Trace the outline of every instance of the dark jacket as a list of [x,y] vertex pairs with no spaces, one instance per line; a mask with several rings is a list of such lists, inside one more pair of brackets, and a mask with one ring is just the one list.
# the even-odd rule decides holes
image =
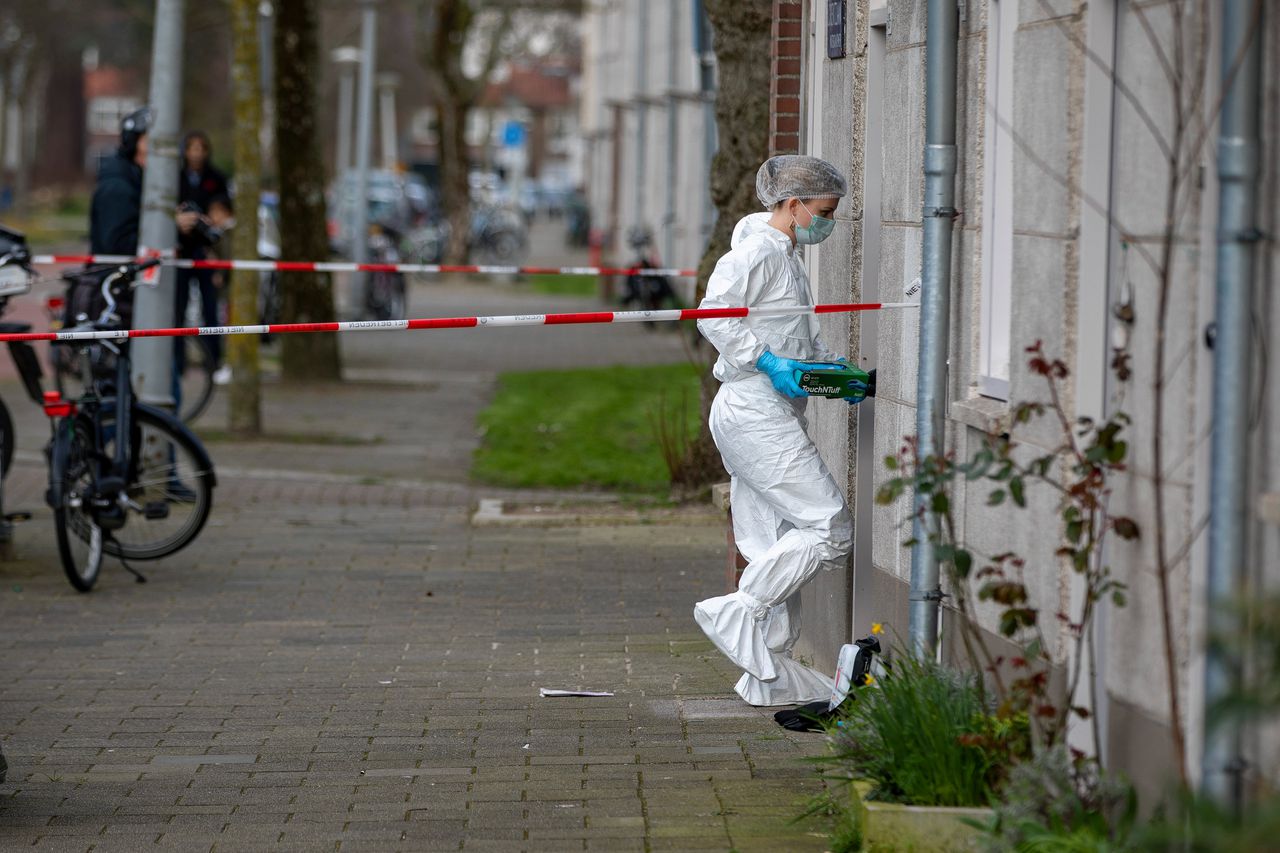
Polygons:
[[201,171],[193,172],[183,167],[180,171],[178,193],[179,204],[188,201],[195,203],[203,213],[207,213],[212,203],[219,202],[231,209],[231,203],[226,176],[220,170],[207,163]]
[[103,160],[99,172],[97,185],[92,199],[90,217],[90,250],[92,254],[136,255],[139,237],[143,170],[138,165],[118,154]]
[[[224,173],[207,163],[199,173],[188,169],[184,166],[180,169],[178,191],[179,206],[186,202],[193,203],[201,213],[208,214],[211,204],[218,202],[224,205],[230,210],[232,206],[226,178]],[[205,258],[207,246],[195,232],[185,235],[179,234],[179,255],[188,258]]]

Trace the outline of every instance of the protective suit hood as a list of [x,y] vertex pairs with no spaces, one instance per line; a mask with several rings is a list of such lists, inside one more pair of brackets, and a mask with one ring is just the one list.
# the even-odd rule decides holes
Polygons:
[[[788,235],[768,224],[771,214],[767,211],[747,215],[735,225],[730,251],[721,258],[710,278],[702,308],[782,305],[812,305],[814,301],[801,256]],[[805,361],[830,361],[838,357],[821,339],[818,317],[812,315],[748,317],[744,320],[702,320],[697,324],[703,334],[721,353],[712,373],[722,382],[762,378],[755,364],[766,349],[776,356]]]
[[738,249],[747,238],[759,236],[768,237],[775,235],[778,240],[783,241],[787,244],[791,243],[790,239],[780,231],[768,224],[772,214],[768,210],[744,216],[736,225],[731,239],[731,249]]

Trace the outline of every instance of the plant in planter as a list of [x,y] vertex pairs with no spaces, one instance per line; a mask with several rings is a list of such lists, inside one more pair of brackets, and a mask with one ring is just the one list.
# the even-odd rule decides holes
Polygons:
[[1089,851],[1116,853],[1135,849],[1133,837],[1137,800],[1134,788],[1123,781],[1102,771],[1096,762],[1071,755],[1065,746],[1058,745],[1013,768],[991,820],[981,827],[985,834],[983,848],[992,851],[1036,851],[1066,853],[1085,853]]
[[832,751],[816,759],[828,784],[826,793],[813,801],[807,815],[823,811],[837,818],[831,841],[832,851],[873,850],[953,850],[970,846],[975,830],[960,819],[985,814],[1011,767],[1012,757],[1029,751],[1030,729],[1025,715],[1010,722],[996,719],[990,697],[980,688],[976,674],[959,672],[933,663],[900,656],[875,682],[855,692],[844,704],[841,716],[826,728]]
[[[896,660],[891,670],[869,689],[859,692],[843,718],[829,732],[833,765],[855,768],[858,775],[871,783],[869,799],[928,806],[988,806],[1006,770],[1003,751],[991,748],[999,739],[992,736],[993,719],[976,677],[908,657]],[[1010,730],[1006,737],[1016,740],[1026,734]]]
[[[884,461],[894,475],[877,490],[876,501],[888,505],[910,491],[921,497],[938,524],[925,527],[943,568],[972,674],[962,676],[930,663],[904,660],[876,691],[864,693],[832,736],[833,752],[828,764],[839,769],[828,778],[871,780],[870,796],[914,805],[985,806],[995,801],[1019,765],[1062,751],[1070,722],[1091,720],[1088,710],[1072,703],[1087,668],[1093,672],[1092,647],[1087,641],[1098,603],[1108,597],[1116,607],[1125,605],[1125,590],[1103,560],[1103,546],[1110,535],[1133,540],[1140,535],[1135,521],[1108,511],[1113,477],[1124,471],[1128,447],[1123,435],[1129,419],[1121,411],[1102,423],[1068,417],[1060,390],[1069,373],[1063,361],[1048,357],[1039,342],[1027,349],[1029,368],[1046,383],[1047,401],[1018,404],[1012,411],[1013,431],[1046,416],[1057,425],[1055,446],[1048,452],[1030,456],[1011,435],[993,436],[966,462],[951,454],[922,456],[913,437],[906,438],[898,453]],[[1082,580],[1083,594],[1076,612],[1052,614],[1074,645],[1068,676],[1056,683],[1050,676],[1054,666],[1043,620],[1022,577],[1027,561],[1017,553],[982,554],[960,539],[951,497],[964,482],[989,483],[988,505],[1026,508],[1028,489],[1047,488],[1057,495],[1062,537],[1055,555]],[[1104,797],[1099,766],[1084,755],[1066,754],[1073,767],[1072,788],[1083,803]],[[1008,658],[994,651],[978,622],[976,608],[980,601],[998,605],[998,632],[1020,650]]]
[[[1109,513],[1113,477],[1125,470],[1128,446],[1122,435],[1130,419],[1121,411],[1100,424],[1084,417],[1072,422],[1062,402],[1061,386],[1069,374],[1064,362],[1046,356],[1040,341],[1027,349],[1030,371],[1044,379],[1049,401],[1018,404],[1012,411],[1013,430],[1040,417],[1050,417],[1059,427],[1056,447],[1029,460],[1011,436],[991,436],[968,461],[959,462],[953,454],[920,456],[914,437],[907,437],[898,453],[884,461],[896,474],[880,486],[875,499],[888,505],[910,491],[921,497],[939,523],[927,527],[959,618],[965,651],[974,669],[987,675],[980,687],[990,686],[996,695],[996,717],[1004,721],[1024,713],[1032,723],[1037,749],[1051,749],[1063,741],[1071,718],[1088,719],[1088,709],[1071,704],[1087,665],[1093,671],[1092,646],[1086,643],[1098,603],[1108,596],[1117,607],[1125,604],[1125,587],[1113,577],[1102,557],[1107,536],[1138,539],[1138,525],[1130,518]],[[1066,684],[1055,693],[1050,676],[1055,662],[1050,656],[1041,614],[1032,604],[1022,574],[1027,561],[1016,553],[981,554],[960,539],[951,497],[957,486],[964,481],[985,481],[991,485],[987,504],[1026,508],[1028,488],[1039,484],[1056,492],[1062,533],[1056,555],[1082,579],[1084,591],[1078,612],[1053,614],[1066,627],[1074,645]],[[976,602],[990,601],[999,607],[998,632],[1019,646],[1021,653],[1007,659],[993,651],[975,615]]]

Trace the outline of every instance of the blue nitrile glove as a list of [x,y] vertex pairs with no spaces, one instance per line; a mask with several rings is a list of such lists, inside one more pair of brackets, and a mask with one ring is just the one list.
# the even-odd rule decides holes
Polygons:
[[876,368],[868,372],[869,381],[864,383],[856,380],[849,383],[849,387],[856,391],[862,392],[859,396],[845,398],[847,403],[851,406],[856,405],[869,397],[874,397],[876,394]]
[[755,364],[758,369],[769,376],[775,389],[787,397],[799,398],[809,396],[799,385],[794,376],[795,371],[804,369],[803,363],[790,359],[778,357],[766,350],[759,358]]

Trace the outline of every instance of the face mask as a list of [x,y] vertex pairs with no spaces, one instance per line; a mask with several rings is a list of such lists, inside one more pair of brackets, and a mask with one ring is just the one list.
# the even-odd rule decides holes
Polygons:
[[809,226],[803,227],[796,225],[795,232],[797,243],[803,245],[814,245],[822,242],[830,236],[834,229],[835,224],[834,220],[818,216],[810,212],[802,200],[801,205],[811,216],[811,222]]

